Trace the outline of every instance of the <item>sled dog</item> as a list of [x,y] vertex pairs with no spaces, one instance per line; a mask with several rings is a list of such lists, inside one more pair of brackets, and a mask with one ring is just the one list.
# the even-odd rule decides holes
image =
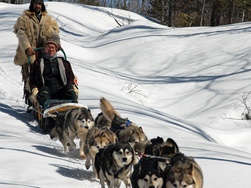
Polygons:
[[121,180],[122,180],[127,188],[131,187],[131,183],[130,179],[132,166],[133,166],[134,157],[134,151],[132,147],[127,143],[125,143],[117,142],[117,143],[109,145],[106,147],[100,150],[99,151],[96,155],[95,160],[95,168],[102,188],[105,188],[105,182],[106,182],[109,188],[119,188],[121,184]]
[[174,154],[179,152],[179,148],[177,144],[173,139],[169,138],[164,142],[164,139],[161,137],[157,136],[157,138],[154,138],[150,140],[151,143],[146,145],[145,150],[145,154],[149,154],[149,155],[165,157],[169,158]]
[[151,144],[151,141],[149,140],[144,140],[146,141],[141,141],[137,143],[136,142],[134,148],[135,152],[135,155],[136,153],[137,157],[141,158],[143,157],[145,153],[145,149],[147,145]]
[[101,127],[109,127],[110,129],[111,125],[111,122],[104,116],[102,112],[100,112],[95,119],[94,124],[96,125],[94,126]]
[[164,171],[163,170],[159,168],[158,161],[158,159],[156,158],[142,157],[137,164],[134,165],[133,170],[134,168],[131,178],[132,188],[162,188],[162,187],[164,183],[163,176]]
[[[82,108],[77,108],[71,109],[64,113],[59,113],[56,118],[56,123],[55,127],[51,130],[50,137],[51,139],[55,139],[59,138],[59,139],[63,146],[66,153],[76,148],[76,144],[74,143],[74,139],[77,138],[77,132],[79,128],[89,129],[90,128],[94,125],[94,120],[90,110],[84,107],[80,107]],[[84,135],[78,134],[81,135],[81,140],[84,140]]]
[[159,158],[158,163],[160,168],[164,171],[172,155],[178,152],[179,152],[179,150],[178,146],[174,140],[170,138],[168,138],[164,143],[164,139],[158,136],[159,137],[154,138],[147,142],[140,142],[136,143],[134,148],[139,157],[146,156]]
[[185,188],[183,187],[190,188],[202,188],[203,186],[203,176],[202,171],[200,167],[195,161],[192,157],[188,157],[181,153],[177,153],[172,157],[168,166],[166,170],[165,176],[165,188]]
[[86,157],[86,161],[85,165],[87,169],[89,169],[92,161],[94,174],[95,174],[94,164],[95,156],[98,152],[101,149],[105,147],[110,144],[116,143],[117,139],[116,134],[113,132],[107,127],[98,127],[94,125],[88,132],[86,138],[84,146],[84,153]]
[[147,140],[147,137],[144,132],[142,127],[137,126],[137,125],[126,118],[124,118],[120,117],[120,115],[113,107],[110,103],[109,101],[102,97],[100,100],[100,108],[104,116],[110,123],[110,129],[115,132],[118,138],[118,141],[123,142],[129,142],[132,147],[134,147],[135,143]]

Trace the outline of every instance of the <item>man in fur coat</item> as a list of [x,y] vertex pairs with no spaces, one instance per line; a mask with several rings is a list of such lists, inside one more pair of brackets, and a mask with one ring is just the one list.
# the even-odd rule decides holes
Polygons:
[[[58,41],[57,42],[60,46],[59,35],[59,28],[56,20],[47,13],[43,0],[31,0],[29,10],[24,11],[24,12],[17,20],[14,26],[14,32],[18,39],[18,45],[14,59],[14,64],[22,66],[22,77],[24,84],[24,96],[26,104],[31,104],[28,100],[30,93],[31,95],[31,90],[29,84],[29,64],[34,62],[37,57],[38,59],[41,55],[41,53],[33,50],[36,48],[43,47],[48,39],[54,36],[58,36],[58,39],[53,38]],[[28,61],[29,58],[29,63]]]

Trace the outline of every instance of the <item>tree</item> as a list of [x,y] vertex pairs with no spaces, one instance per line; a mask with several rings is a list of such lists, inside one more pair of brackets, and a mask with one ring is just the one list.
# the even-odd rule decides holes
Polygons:
[[222,8],[222,4],[221,0],[213,0],[212,4],[212,8],[211,19],[210,26],[218,26],[220,25],[220,21]]
[[[251,0],[57,0],[63,2],[63,1],[75,3],[78,3],[96,6],[102,6],[106,7],[122,9],[134,12],[145,16],[154,18],[154,20],[158,20],[158,24],[159,23],[173,27],[203,26],[216,26],[226,24],[237,23],[247,21],[251,21]],[[31,0],[0,0],[0,2],[12,3],[13,4],[29,3]]]

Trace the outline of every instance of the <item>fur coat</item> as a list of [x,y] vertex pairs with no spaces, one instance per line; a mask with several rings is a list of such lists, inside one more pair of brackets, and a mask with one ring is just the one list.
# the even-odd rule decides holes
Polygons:
[[[48,15],[46,11],[42,13],[42,17],[40,21],[40,23],[36,16],[35,12],[31,12],[27,10],[26,10],[17,20],[14,26],[14,31],[13,31],[16,35],[18,39],[18,44],[15,57],[14,58],[14,64],[18,65],[22,65],[28,62],[28,58],[25,52],[26,49],[30,47],[35,48],[39,47],[43,47],[45,43],[51,36],[52,35],[58,35],[59,31],[59,28],[57,23],[55,19],[49,15]],[[34,54],[33,56],[31,56],[30,62],[33,63],[36,58]]]

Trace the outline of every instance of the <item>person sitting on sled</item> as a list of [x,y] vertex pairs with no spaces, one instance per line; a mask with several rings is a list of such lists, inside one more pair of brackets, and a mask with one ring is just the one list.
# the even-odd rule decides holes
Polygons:
[[50,39],[45,43],[44,52],[42,58],[38,59],[31,65],[30,70],[30,84],[32,92],[31,97],[31,101],[37,100],[40,104],[40,105],[44,106],[45,102],[51,99],[66,99],[71,101],[77,103],[77,95],[74,80],[74,74],[70,62],[61,57],[57,57],[58,45],[59,44],[52,39]]

